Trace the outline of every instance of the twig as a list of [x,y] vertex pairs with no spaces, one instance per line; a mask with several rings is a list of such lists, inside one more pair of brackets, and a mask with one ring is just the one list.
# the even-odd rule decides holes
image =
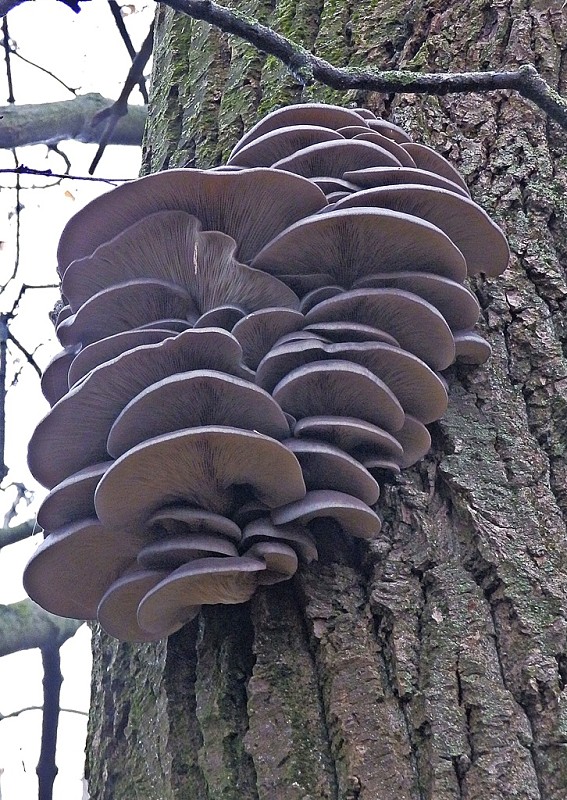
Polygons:
[[44,646],[41,651],[44,675],[43,680],[43,707],[41,749],[40,755],[36,770],[39,787],[39,800],[52,800],[53,794],[53,784],[58,772],[55,759],[56,755],[57,732],[60,706],[60,691],[63,679],[60,667],[60,655],[59,644]]
[[[18,710],[4,715],[0,711],[0,721],[3,721],[7,719],[16,717],[24,713],[31,711],[43,711],[43,706],[29,706]],[[88,716],[88,712],[82,711],[75,709],[65,708],[61,707],[60,710],[61,713],[72,713],[83,716]]]
[[108,119],[106,128],[100,139],[100,143],[94,158],[89,168],[89,175],[93,174],[103,154],[107,144],[119,119],[128,113],[128,99],[133,89],[138,82],[151,55],[153,44],[154,22],[152,21],[147,35],[141,47],[132,64],[119,97],[113,105],[97,114],[93,120],[94,126],[103,120]]
[[119,183],[127,182],[132,180],[132,178],[103,178],[88,176],[81,176],[56,173],[49,169],[41,170],[28,167],[25,165],[21,164],[16,168],[6,168],[0,169],[0,174],[32,175],[36,176],[83,181],[88,181],[103,182],[112,185]]
[[210,0],[163,0],[164,4],[191,17],[211,23],[224,32],[234,34],[281,61],[301,84],[308,85],[316,81],[338,90],[344,91],[354,89],[387,93],[427,93],[435,95],[444,95],[449,93],[480,92],[499,90],[513,90],[533,102],[567,130],[567,102],[539,74],[533,65],[524,65],[516,70],[437,74],[421,73],[404,70],[381,70],[339,69],[250,17],[222,6]]
[[11,56],[11,49],[9,43],[9,37],[7,19],[5,16],[2,21],[3,43],[5,58],[7,78],[8,88],[9,95],[7,99],[7,103],[15,103],[15,98],[13,88],[11,65],[10,54]]
[[18,340],[14,337],[12,333],[8,330],[7,339],[17,346],[17,347],[24,356],[28,362],[35,370],[39,377],[41,378],[41,370],[35,361],[32,354],[31,355]]
[[[135,59],[136,53],[122,15],[121,8],[115,0],[108,0],[109,7],[114,19],[116,26],[124,44],[132,61]],[[145,104],[148,104],[149,100],[144,77],[142,76],[138,83],[139,88]]]
[[77,89],[72,88],[56,75],[48,69],[25,57],[12,47],[10,47],[10,54],[47,75],[56,81],[68,91],[75,96],[77,96]]
[[7,475],[8,471],[5,461],[5,410],[6,388],[7,341],[9,333],[6,319],[3,315],[0,319],[0,482],[2,482]]
[[32,520],[28,520],[28,521],[12,527],[0,529],[0,549],[30,537],[36,530],[36,523]]

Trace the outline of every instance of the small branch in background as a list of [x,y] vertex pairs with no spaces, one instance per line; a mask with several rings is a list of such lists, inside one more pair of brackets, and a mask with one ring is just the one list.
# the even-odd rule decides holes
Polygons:
[[233,11],[210,0],[163,0],[164,4],[193,18],[205,21],[217,27],[224,32],[233,34],[280,60],[301,84],[309,85],[316,81],[340,91],[355,89],[388,93],[428,93],[434,95],[453,93],[487,92],[497,90],[513,90],[534,103],[567,130],[567,103],[538,73],[533,65],[527,64],[514,71],[496,71],[438,74],[431,74],[402,70],[386,70],[340,69],[246,15]]
[[[116,0],[108,0],[109,7],[114,19],[116,26],[124,44],[132,61],[135,61],[136,52],[125,24],[122,14],[122,10]],[[148,104],[149,100],[144,77],[142,76],[138,84],[144,103]]]
[[[17,717],[24,713],[32,711],[42,711],[44,706],[29,706],[18,710],[4,715],[0,711],[0,722],[8,719]],[[61,707],[60,709],[60,713],[71,713],[83,716],[88,716],[88,712],[83,711],[76,709],[65,708]]]
[[[10,54],[52,78],[68,91],[75,96],[77,96],[78,89],[75,89],[66,84],[65,82],[52,72],[46,68],[27,58],[20,54],[14,47],[10,46]],[[3,45],[6,47],[6,40],[4,39]]]
[[16,543],[32,536],[36,529],[36,524],[34,520],[29,520],[13,527],[0,529],[0,550],[4,547]]
[[27,351],[25,347],[14,337],[12,333],[8,329],[8,340],[10,341],[17,347],[28,362],[35,370],[39,377],[41,378],[41,370],[33,357],[33,355]]
[[105,149],[120,118],[128,113],[128,98],[143,74],[144,69],[152,53],[153,43],[154,23],[153,20],[147,35],[133,62],[119,97],[111,107],[102,111],[93,118],[93,125],[106,120],[106,128],[101,136],[98,150],[88,170],[90,175],[92,175],[101,159]]
[[81,176],[56,173],[49,169],[41,170],[28,167],[24,165],[20,165],[17,169],[0,169],[0,173],[26,175],[32,175],[50,178],[48,177],[81,181],[90,181],[106,183],[113,186],[119,183],[129,182],[133,178],[103,178],[88,176]]
[[13,87],[11,65],[10,55],[11,57],[11,49],[9,43],[9,36],[7,20],[5,16],[2,21],[3,44],[5,56],[6,69],[8,89],[8,95],[7,102],[11,104],[15,102]]
[[53,785],[58,772],[56,761],[57,732],[60,708],[60,692],[63,679],[60,667],[60,653],[58,645],[52,645],[41,648],[43,671],[43,706],[41,748],[39,760],[36,769],[39,787],[38,800],[52,800],[53,794]]
[[33,499],[33,493],[25,487],[25,485],[20,482],[13,482],[5,487],[5,491],[12,488],[16,489],[16,495],[9,509],[4,516],[3,525],[3,529],[9,529],[10,522],[18,512],[17,508],[23,500],[28,508]]
[[6,317],[1,315],[0,320],[0,484],[9,472],[5,463],[5,414],[6,382],[7,346],[7,340],[9,333]]

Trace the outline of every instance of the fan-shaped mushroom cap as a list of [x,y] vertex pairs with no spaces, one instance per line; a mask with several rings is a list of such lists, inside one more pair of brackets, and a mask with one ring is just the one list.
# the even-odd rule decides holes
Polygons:
[[359,133],[353,137],[357,140],[368,141],[378,145],[392,153],[402,166],[413,168],[417,167],[415,162],[409,153],[399,144],[392,139],[376,131],[369,131]]
[[382,134],[401,144],[408,143],[412,141],[409,135],[400,127],[388,121],[380,119],[370,119],[366,121],[369,128]]
[[137,280],[117,285],[96,294],[80,307],[77,313],[60,324],[57,329],[57,334],[63,345],[80,343],[84,346],[114,334],[140,326],[150,322],[153,327],[160,327],[155,323],[167,314],[194,322],[200,316],[192,299],[186,290],[163,281],[145,280]]
[[330,343],[331,340],[310,331],[301,330],[299,331],[294,331],[284,335],[277,340],[274,345],[276,347],[290,342],[299,341],[305,341],[326,343]]
[[[275,347],[260,364],[256,373],[256,383],[268,391],[273,391],[275,385],[293,370],[301,366],[316,363],[322,363],[337,359],[364,367],[385,383],[394,394],[405,410],[424,421],[430,422],[440,418],[447,408],[447,390],[440,376],[436,375],[426,364],[408,351],[380,342],[333,344],[322,344],[308,341],[302,342],[298,341]],[[351,412],[347,410],[344,415],[351,416]]]
[[379,500],[380,490],[378,484],[359,462],[342,449],[327,442],[313,441],[306,439],[290,439],[284,443],[295,455],[301,466],[304,479],[308,491],[323,489],[328,489],[345,492],[358,498],[368,505],[373,505]]
[[168,504],[183,502],[229,517],[247,497],[243,493],[243,487],[254,496],[271,507],[285,503],[303,496],[305,487],[299,463],[293,454],[277,441],[261,434],[220,426],[205,426],[168,433],[141,443],[120,457],[107,472],[99,484],[95,496],[95,507],[100,521],[114,527],[142,526],[156,510]]
[[441,275],[462,282],[466,276],[466,263],[463,256],[447,235],[433,225],[414,216],[384,209],[355,208],[334,211],[309,217],[289,227],[268,244],[254,259],[253,266],[276,275],[322,273],[330,284],[334,283],[349,288],[356,281],[368,276],[382,272],[417,270]]
[[313,125],[336,130],[347,125],[364,125],[362,117],[355,112],[338,106],[316,103],[305,104],[288,106],[270,113],[252,127],[237,143],[230,155],[229,161],[248,143],[273,130],[294,125]]
[[224,305],[213,309],[201,315],[194,325],[195,328],[214,327],[222,328],[226,330],[231,331],[235,324],[246,315],[246,311],[240,307],[232,305]]
[[33,554],[24,571],[24,587],[31,598],[45,609],[60,616],[82,619],[95,619],[100,598],[115,579],[134,561],[140,546],[140,539],[122,530],[105,530],[96,519],[87,519],[61,529],[47,537]]
[[381,341],[399,347],[399,342],[392,336],[388,333],[368,325],[352,322],[346,322],[339,321],[335,322],[323,322],[305,326],[304,332],[313,332],[321,336],[331,342],[360,342]]
[[275,162],[273,168],[310,178],[320,176],[327,176],[342,178],[345,172],[357,168],[365,168],[377,166],[401,166],[399,161],[390,152],[379,146],[371,143],[349,139],[342,139],[338,141],[325,142],[306,147],[290,155]]
[[258,584],[258,574],[266,570],[266,563],[258,558],[239,556],[240,557],[202,558],[183,565],[169,575],[146,594],[138,606],[138,622],[142,629],[161,637],[172,634],[181,627],[194,616],[194,606],[204,604],[235,604],[245,602],[251,598]]
[[293,548],[303,562],[308,563],[318,559],[318,554],[315,541],[311,535],[303,526],[292,524],[277,527],[268,517],[261,517],[248,523],[243,531],[242,540],[242,546],[248,546],[256,542],[275,539],[284,542]]
[[310,491],[300,500],[273,510],[271,514],[272,521],[277,525],[281,525],[296,522],[307,524],[314,519],[328,517],[336,521],[345,533],[359,538],[370,539],[379,533],[381,526],[380,518],[363,502],[347,494],[341,492],[325,490]]
[[98,366],[117,357],[126,351],[142,345],[158,343],[176,335],[171,330],[156,328],[146,328],[125,331],[99,340],[84,348],[76,355],[70,367],[68,376],[69,386],[73,386],[89,372]]
[[244,167],[271,167],[275,162],[292,154],[301,149],[318,143],[342,139],[342,135],[333,130],[316,125],[293,125],[279,128],[264,134],[254,139],[248,144],[240,148],[234,155],[229,158],[228,165],[233,164]]
[[253,430],[279,440],[289,437],[289,425],[281,409],[268,393],[247,381],[212,370],[198,370],[171,375],[148,387],[134,397],[118,416],[110,431],[106,448],[112,457],[116,458],[144,440],[174,431],[194,426],[220,425],[247,430]]
[[44,485],[51,488],[73,473],[107,458],[106,443],[109,431],[117,416],[131,399],[148,386],[170,375],[194,369],[212,369],[240,376],[248,374],[239,366],[242,352],[239,344],[231,334],[222,329],[206,329],[187,331],[157,344],[142,346],[128,351],[95,369],[57,403],[38,425],[30,441],[28,453],[28,462],[33,475]]
[[374,456],[363,456],[361,461],[367,470],[378,480],[384,479],[384,473],[398,475],[401,471],[400,465],[392,459],[383,458]]
[[77,520],[95,517],[94,498],[94,493],[99,480],[112,462],[108,461],[88,467],[71,475],[52,489],[43,501],[38,511],[37,522],[48,534],[66,526],[74,524]]
[[401,289],[417,295],[438,309],[452,330],[458,330],[474,326],[480,313],[480,306],[474,295],[463,285],[450,279],[428,273],[418,272],[399,273],[393,272],[370,277],[357,282],[356,288],[372,288],[391,287]]
[[407,468],[423,458],[429,452],[431,445],[431,438],[429,432],[423,423],[410,415],[407,414],[402,429],[396,432],[396,436],[399,440],[404,450],[404,457],[400,465],[403,468]]
[[253,369],[257,368],[258,364],[279,338],[285,334],[296,331],[302,327],[304,322],[304,316],[300,312],[282,308],[267,308],[247,315],[234,326],[232,333],[242,347],[244,363]]
[[443,189],[415,184],[373,188],[354,193],[336,202],[334,210],[361,206],[366,207],[379,207],[414,215],[426,220],[444,231],[462,252],[467,263],[468,275],[483,272],[491,276],[499,275],[507,266],[509,259],[509,248],[502,231],[478,205],[471,200]]
[[298,418],[320,415],[325,411],[331,415],[344,416],[348,414],[371,422],[392,431],[399,429],[403,424],[403,410],[397,398],[384,382],[367,369],[347,361],[331,360],[312,363],[293,369],[277,384],[272,393],[282,409]]
[[[302,438],[322,440],[355,457],[359,462],[361,453],[378,452],[401,463],[403,459],[403,449],[398,439],[379,427],[352,417],[337,417],[325,415],[313,417],[308,417],[298,421],[294,430],[294,436]],[[308,489],[321,487],[310,486],[302,460],[301,455],[296,448],[292,448],[301,464]],[[364,497],[359,497],[371,506],[378,501],[378,494],[374,500],[368,500]],[[339,489],[339,487],[329,486],[327,488]]]
[[343,293],[345,291],[342,287],[336,286],[321,286],[310,291],[301,299],[300,310],[305,315],[309,310],[322,301]]
[[460,331],[454,334],[456,350],[456,358],[463,363],[479,365],[485,363],[490,356],[492,351],[491,345],[478,334],[471,331]]
[[270,508],[259,500],[253,499],[244,503],[236,510],[232,516],[235,523],[242,529],[251,522],[259,518],[266,517],[270,512]]
[[329,210],[332,210],[334,208],[334,204],[340,200],[345,198],[345,197],[349,196],[350,192],[336,191],[338,192],[332,192],[326,195],[327,199],[329,203]]
[[188,535],[206,535],[210,534],[219,535],[238,543],[241,538],[241,531],[239,526],[231,520],[219,514],[182,504],[173,504],[159,510],[149,518],[146,524],[151,536],[155,538],[187,536]]
[[255,271],[235,259],[237,244],[229,235],[216,231],[203,231],[201,223],[197,218],[182,211],[162,211],[142,218],[111,240],[103,244],[90,256],[73,262],[66,271],[62,283],[62,290],[68,298],[74,311],[102,290],[130,281],[153,280],[172,284],[186,290],[193,300],[198,315],[222,305],[235,304],[249,312],[269,305],[297,307],[298,300],[290,289],[271,276]]
[[73,345],[58,353],[49,363],[46,367],[41,379],[41,388],[44,396],[51,406],[63,397],[69,388],[69,369],[79,349],[78,345]]
[[435,173],[416,168],[402,167],[375,167],[349,171],[342,175],[344,179],[363,188],[371,188],[401,184],[410,184],[427,185],[442,188],[453,192],[461,196],[469,197],[469,193],[453,182]]
[[71,261],[91,255],[101,243],[108,241],[142,218],[159,211],[170,210],[184,211],[197,217],[205,230],[220,231],[229,235],[238,243],[237,258],[246,264],[269,241],[282,230],[300,218],[314,213],[327,203],[323,193],[309,181],[299,176],[263,168],[218,172],[194,170],[172,170],[153,174],[118,187],[89,203],[68,222],[61,237],[58,250],[59,271],[62,276]]
[[221,536],[197,534],[190,534],[183,536],[177,536],[150,543],[140,550],[137,557],[138,564],[147,569],[173,570],[193,559],[214,556],[239,556],[235,545]]
[[249,547],[244,554],[245,557],[255,557],[264,561],[267,569],[257,574],[258,585],[271,585],[290,579],[298,569],[298,558],[294,549],[286,543],[271,540],[257,542]]
[[438,174],[457,185],[468,195],[470,195],[467,185],[460,174],[444,157],[428,146],[411,142],[402,144],[404,148],[411,155],[415,162],[418,169],[426,170]]
[[135,330],[144,330],[160,328],[167,330],[172,334],[182,332],[194,326],[193,324],[187,320],[172,318],[166,318],[164,319],[156,320],[140,326]]
[[365,120],[370,119],[376,119],[375,113],[366,108],[361,107],[357,107],[351,110],[355,112]]
[[63,321],[67,318],[72,315],[71,307],[67,304],[61,308],[57,314],[56,325],[57,325]]
[[[339,191],[350,192],[359,190],[359,188],[356,184],[348,182],[338,177],[333,177],[324,175],[310,178],[310,180],[318,186],[326,195],[333,192]],[[328,210],[325,206],[322,211]]]
[[[111,585],[102,598],[97,611],[98,620],[105,631],[112,636],[122,641],[139,642],[146,642],[156,640],[156,635],[143,630],[139,625],[137,619],[137,610],[140,602],[144,596],[167,576],[168,572],[164,570],[152,569],[136,569],[121,576]],[[197,606],[192,610],[186,609],[186,622],[198,614],[201,606]]]

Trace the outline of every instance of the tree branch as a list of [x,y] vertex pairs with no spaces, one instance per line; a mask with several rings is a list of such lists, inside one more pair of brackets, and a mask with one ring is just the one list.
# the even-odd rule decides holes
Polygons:
[[49,613],[28,598],[19,602],[9,605],[0,605],[0,656],[6,655],[28,649],[55,646],[59,647],[76,632],[83,623],[77,620],[62,618]]
[[518,70],[436,74],[419,73],[405,70],[370,70],[337,68],[247,15],[229,9],[209,0],[163,0],[164,4],[195,19],[199,19],[210,23],[224,32],[236,35],[263,51],[281,60],[299,82],[306,85],[317,81],[335,89],[343,91],[354,89],[387,93],[427,93],[435,95],[469,92],[485,92],[497,90],[513,90],[533,102],[567,130],[567,103],[538,73],[533,65],[523,65]]

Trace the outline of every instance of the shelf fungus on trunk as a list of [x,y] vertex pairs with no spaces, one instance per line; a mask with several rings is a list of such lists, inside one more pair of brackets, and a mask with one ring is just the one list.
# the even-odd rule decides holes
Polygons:
[[510,250],[500,230],[471,198],[463,179],[444,158],[369,110],[305,103],[268,114],[239,140],[225,165],[208,170],[175,169],[130,182],[91,202],[65,226],[57,252],[65,304],[55,326],[63,349],[47,368],[41,386],[52,408],[37,427],[29,446],[29,465],[35,477],[50,490],[37,516],[46,536],[27,566],[24,581],[30,596],[53,613],[99,621],[109,634],[124,640],[149,641],[172,633],[198,614],[203,604],[246,602],[258,588],[291,578],[302,563],[306,569],[335,535],[370,539],[379,532],[379,485],[425,457],[432,443],[427,425],[441,418],[449,401],[442,371],[456,360],[479,365],[490,356],[490,346],[474,328],[481,309],[465,280],[476,273],[497,277],[507,265]]

